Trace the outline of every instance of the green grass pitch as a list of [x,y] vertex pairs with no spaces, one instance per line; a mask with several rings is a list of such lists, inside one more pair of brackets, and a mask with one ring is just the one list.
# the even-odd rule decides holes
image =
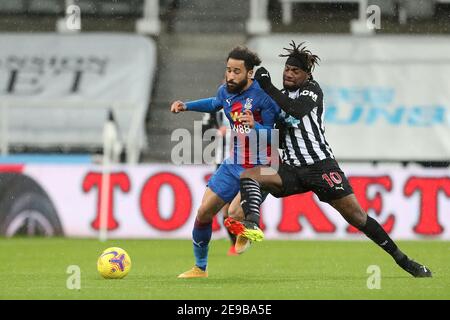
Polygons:
[[[450,242],[432,241],[399,242],[400,247],[411,257],[427,265],[435,273],[432,279],[415,279],[398,267],[391,258],[375,245],[367,241],[265,241],[253,245],[248,252],[236,258],[225,255],[229,245],[226,239],[212,240],[209,259],[209,279],[177,279],[178,274],[193,266],[192,243],[186,240],[113,240],[103,243],[96,240],[49,238],[19,239],[0,239],[1,264],[0,269],[0,299],[201,299],[401,299],[450,299]],[[128,276],[120,280],[104,280],[98,274],[96,268],[97,257],[106,247],[117,246],[124,248],[131,255],[132,267]],[[66,281],[69,276],[66,272],[69,265],[78,265],[81,270],[81,290],[67,290]],[[381,272],[381,288],[369,290],[367,286],[367,268],[371,265],[379,265]]]

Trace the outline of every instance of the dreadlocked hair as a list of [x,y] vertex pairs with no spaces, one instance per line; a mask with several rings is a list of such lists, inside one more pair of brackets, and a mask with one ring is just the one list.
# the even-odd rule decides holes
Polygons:
[[283,54],[279,54],[279,57],[283,57],[294,58],[300,61],[304,65],[307,70],[303,70],[310,73],[314,70],[316,65],[319,65],[320,58],[316,55],[312,54],[310,50],[308,50],[303,44],[306,42],[302,42],[297,45],[292,39],[290,45],[291,48],[282,48],[288,53]]

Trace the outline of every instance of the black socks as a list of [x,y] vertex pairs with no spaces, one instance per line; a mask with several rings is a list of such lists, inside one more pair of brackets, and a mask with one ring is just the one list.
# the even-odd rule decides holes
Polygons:
[[407,256],[402,252],[377,221],[372,218],[368,216],[365,226],[358,229],[364,233],[364,234],[378,245],[384,250],[391,255],[398,264],[401,264],[407,260]]
[[260,216],[260,206],[262,202],[262,197],[261,190],[260,186],[258,182],[250,178],[244,178],[240,180],[241,205],[243,209],[245,216],[245,220],[252,222],[259,226]]

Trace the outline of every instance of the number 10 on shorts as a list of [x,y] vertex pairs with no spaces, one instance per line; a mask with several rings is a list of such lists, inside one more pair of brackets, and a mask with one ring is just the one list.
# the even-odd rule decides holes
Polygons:
[[328,174],[323,174],[322,177],[328,184],[330,187],[334,187],[335,184],[338,185],[342,183],[342,178],[338,172],[331,172]]

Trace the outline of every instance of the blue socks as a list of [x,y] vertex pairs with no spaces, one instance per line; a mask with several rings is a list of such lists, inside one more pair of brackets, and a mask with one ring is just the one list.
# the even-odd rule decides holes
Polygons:
[[193,230],[192,234],[193,238],[193,248],[196,264],[199,268],[205,271],[207,266],[208,252],[208,246],[211,238],[212,232],[212,222],[206,223],[201,223],[196,219]]

